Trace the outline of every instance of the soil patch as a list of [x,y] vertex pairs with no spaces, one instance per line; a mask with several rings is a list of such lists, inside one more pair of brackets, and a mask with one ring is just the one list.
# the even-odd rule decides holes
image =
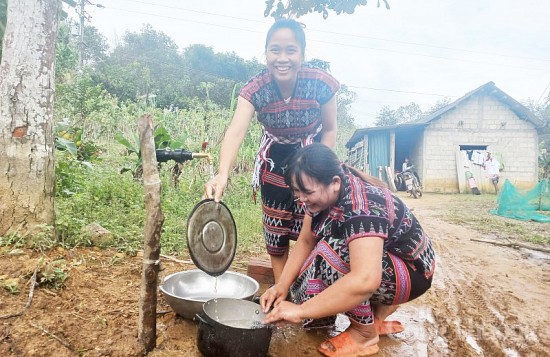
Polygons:
[[[437,268],[433,287],[427,294],[399,309],[394,316],[406,326],[405,332],[381,339],[379,356],[543,356],[550,350],[550,334],[546,325],[550,319],[550,300],[547,295],[550,278],[549,255],[531,250],[497,246],[470,240],[489,238],[475,229],[443,221],[444,212],[460,207],[461,195],[426,195],[417,200],[403,196],[433,240],[438,257]],[[28,298],[31,277],[40,260],[63,261],[68,277],[61,290],[40,286],[35,289],[31,305],[18,317],[0,319],[0,356],[138,356],[143,354],[137,340],[138,307],[141,273],[141,256],[128,257],[114,251],[94,248],[56,249],[43,254],[23,249],[0,247],[0,280],[16,282],[20,293],[11,293],[6,289],[0,289],[0,316],[22,311]],[[175,315],[158,293],[157,347],[149,356],[200,356],[196,344],[197,323]],[[318,356],[316,348],[327,336],[345,328],[346,322],[342,317],[334,330],[303,331],[295,326],[284,326],[275,331],[269,352],[269,356]],[[175,272],[195,268],[192,264],[163,260],[161,278]],[[230,269],[245,273],[249,257],[238,255]],[[177,257],[183,261],[189,257]]]

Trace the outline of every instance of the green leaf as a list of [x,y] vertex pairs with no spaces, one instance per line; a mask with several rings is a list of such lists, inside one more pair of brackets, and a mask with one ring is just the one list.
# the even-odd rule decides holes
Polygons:
[[166,129],[162,126],[158,126],[155,130],[154,134],[155,148],[160,149],[173,146],[172,145],[172,139],[170,135]]
[[136,143],[134,139],[134,143],[132,143],[120,133],[116,133],[115,136],[115,140],[121,144],[126,147],[126,148],[130,153],[134,153],[139,154],[140,150]]
[[76,158],[77,154],[77,149],[76,145],[73,141],[65,139],[66,138],[61,137],[57,137],[55,138],[56,148],[60,150],[69,152],[70,153],[72,157]]

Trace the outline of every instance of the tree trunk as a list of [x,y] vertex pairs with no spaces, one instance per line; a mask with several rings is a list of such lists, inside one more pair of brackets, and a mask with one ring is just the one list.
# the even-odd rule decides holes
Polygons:
[[164,220],[160,205],[161,184],[156,157],[152,118],[149,114],[141,117],[138,124],[141,147],[146,213],[146,219],[144,233],[144,245],[138,328],[138,339],[148,353],[156,347],[156,316],[157,294],[157,284],[160,260],[160,244],[161,230]]
[[58,24],[58,16],[61,6],[60,0],[18,0],[8,2],[8,13],[3,45],[2,59],[0,66],[0,236],[13,232],[23,235],[33,233],[41,224],[54,225],[54,211],[55,178],[54,165],[53,118],[55,48]]

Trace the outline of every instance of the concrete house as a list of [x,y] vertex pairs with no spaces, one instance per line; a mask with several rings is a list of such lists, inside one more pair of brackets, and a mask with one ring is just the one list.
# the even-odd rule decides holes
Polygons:
[[517,188],[531,188],[538,182],[538,130],[543,124],[524,106],[495,86],[492,81],[472,91],[450,104],[416,121],[392,126],[357,129],[346,145],[348,149],[348,163],[362,169],[372,175],[386,179],[392,172],[401,170],[401,165],[407,156],[413,165],[426,192],[443,192],[447,193],[470,192],[471,181],[467,179],[473,176],[481,192],[490,193],[495,192],[484,163],[488,151],[500,164],[500,185],[508,178]]

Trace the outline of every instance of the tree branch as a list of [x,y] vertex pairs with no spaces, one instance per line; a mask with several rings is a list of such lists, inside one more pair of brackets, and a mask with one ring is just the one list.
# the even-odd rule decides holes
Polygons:
[[473,241],[486,243],[500,246],[511,247],[516,249],[523,248],[542,252],[549,253],[550,253],[550,249],[543,247],[539,247],[526,244],[519,242],[501,242],[489,240],[471,238],[470,240]]
[[0,319],[6,319],[21,316],[24,314],[31,304],[33,297],[36,284],[38,268],[38,265],[35,269],[33,274],[31,278],[31,285],[27,301],[25,305],[21,311],[17,313],[1,316],[0,315]]
[[36,328],[46,334],[60,343],[64,346],[71,351],[74,351],[74,348],[67,342],[58,337],[44,328],[36,324],[32,323],[30,325]]
[[156,345],[156,322],[157,284],[160,261],[160,243],[161,231],[164,220],[160,201],[161,189],[161,182],[158,170],[153,132],[153,123],[151,115],[143,115],[139,121],[139,134],[141,145],[146,214],[146,220],[144,230],[144,243],[141,286],[139,309],[138,338],[147,352],[152,351]]

